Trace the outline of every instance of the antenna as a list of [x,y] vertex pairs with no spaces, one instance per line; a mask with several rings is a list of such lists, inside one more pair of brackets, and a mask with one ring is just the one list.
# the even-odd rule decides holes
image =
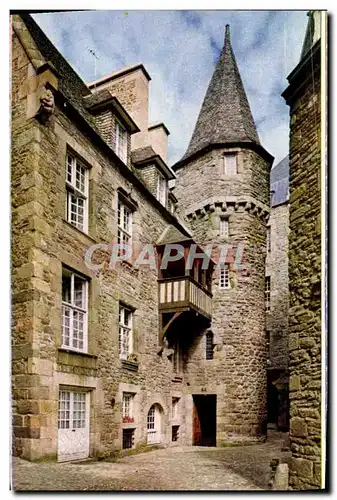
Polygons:
[[[94,62],[94,81],[96,82],[97,64],[97,60],[99,60],[99,58],[93,49],[89,47],[86,47],[86,48],[91,55],[93,56]],[[94,88],[96,87],[96,83],[95,83]]]

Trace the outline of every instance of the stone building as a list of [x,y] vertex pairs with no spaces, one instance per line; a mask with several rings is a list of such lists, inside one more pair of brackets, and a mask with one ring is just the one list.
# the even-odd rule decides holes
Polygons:
[[[142,64],[128,67],[86,86],[27,13],[12,16],[12,386],[14,454],[29,459],[56,458],[60,461],[108,455],[117,450],[156,444],[171,446],[179,444],[221,445],[229,442],[262,440],[266,431],[266,365],[265,286],[266,224],[269,212],[269,172],[273,159],[260,143],[230,43],[229,30],[186,154],[172,169],[165,163],[169,131],[164,124],[148,124],[148,93],[150,76]],[[179,244],[183,250],[181,259],[167,259],[167,243]],[[219,269],[212,270],[225,243],[233,248]],[[206,269],[202,265],[208,243],[214,244],[214,251]],[[186,265],[192,247],[197,255],[190,270]],[[167,266],[157,266],[166,259]],[[167,187],[175,181],[175,189]]]
[[290,438],[292,457],[290,468],[290,488],[295,489],[319,489],[324,479],[321,475],[321,443],[322,421],[321,410],[322,394],[325,389],[322,384],[321,282],[322,278],[321,259],[321,244],[322,240],[321,225],[321,94],[321,60],[326,57],[326,47],[321,46],[321,36],[322,24],[326,18],[322,12],[314,11],[309,13],[309,20],[300,61],[288,77],[289,86],[282,94],[290,109],[290,140],[289,157],[290,179],[290,195],[289,274],[289,287],[290,291],[289,310],[289,357],[290,425]]
[[289,298],[288,273],[288,247],[289,225],[289,157],[287,156],[271,169],[270,176],[271,201],[270,216],[267,227],[266,283],[266,334],[268,357],[267,363],[268,387],[268,424],[274,424],[278,430],[287,431],[289,426],[288,381],[288,360],[289,356],[288,343],[288,320]]

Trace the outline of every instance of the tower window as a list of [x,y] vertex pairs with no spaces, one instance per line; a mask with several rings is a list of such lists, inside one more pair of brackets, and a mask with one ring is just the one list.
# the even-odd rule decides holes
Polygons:
[[270,276],[267,276],[265,279],[265,304],[267,313],[269,310],[270,312],[270,287],[271,283],[270,280]]
[[158,176],[157,187],[157,198],[162,205],[166,206],[167,190],[167,180],[163,177],[160,175]]
[[228,237],[229,233],[229,224],[228,219],[222,219],[224,218],[220,219],[220,236],[227,237]]
[[270,226],[267,226],[266,240],[267,250],[268,254],[271,250],[271,230]]
[[229,267],[230,266],[226,265],[222,267],[221,266],[220,273],[219,285],[221,289],[228,289],[230,288],[229,271]]
[[128,142],[127,132],[121,124],[116,120],[115,129],[115,148],[114,148],[116,153],[122,161],[126,164],[127,162],[127,140]]
[[221,174],[224,175],[229,176],[238,174],[237,173],[237,155],[235,154],[226,154],[222,157],[221,168]]
[[213,350],[214,346],[213,341],[213,333],[211,332],[207,332],[206,335],[206,360],[210,360],[213,359]]

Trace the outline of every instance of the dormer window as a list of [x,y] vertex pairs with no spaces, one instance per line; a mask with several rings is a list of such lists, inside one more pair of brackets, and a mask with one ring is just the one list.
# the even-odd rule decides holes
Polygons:
[[234,154],[230,153],[232,154],[226,154],[222,157],[221,166],[221,174],[226,176],[230,176],[238,174],[237,173],[237,156],[234,152]]
[[159,175],[158,177],[157,186],[157,199],[165,206],[166,206],[167,192],[167,181],[163,176]]
[[122,126],[120,122],[116,120],[115,125],[115,151],[116,153],[122,161],[126,164],[127,162],[127,133],[126,129]]

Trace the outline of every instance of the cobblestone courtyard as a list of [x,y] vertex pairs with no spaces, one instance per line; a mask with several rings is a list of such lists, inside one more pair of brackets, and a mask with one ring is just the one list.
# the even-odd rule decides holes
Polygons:
[[271,458],[288,459],[289,452],[281,452],[284,436],[276,433],[270,435],[266,443],[258,445],[223,448],[181,447],[162,449],[121,458],[115,462],[63,463],[33,463],[17,458],[13,458],[13,487],[17,490],[47,490],[51,491],[62,490],[74,491],[83,490],[181,490],[268,490],[269,466]]

